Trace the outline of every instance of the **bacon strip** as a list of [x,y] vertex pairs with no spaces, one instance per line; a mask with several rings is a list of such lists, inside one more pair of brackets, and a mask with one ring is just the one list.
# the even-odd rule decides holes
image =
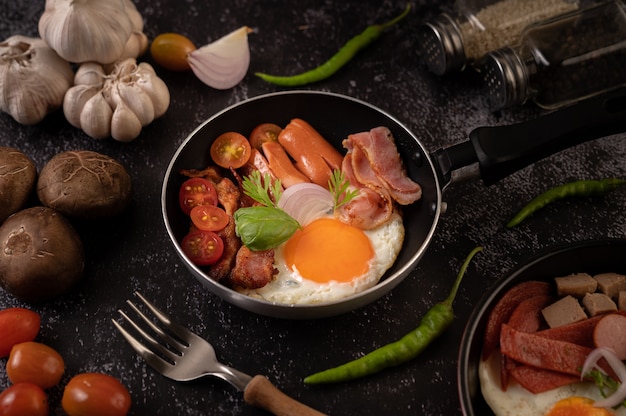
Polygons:
[[250,289],[255,289],[263,287],[271,281],[278,270],[274,268],[274,250],[253,251],[243,245],[237,253],[235,265],[228,279],[229,285]]
[[500,347],[503,354],[523,364],[576,376],[580,376],[580,370],[583,366],[586,358],[593,349],[564,341],[544,338],[535,334],[518,331],[503,323],[500,339]]
[[[380,181],[395,201],[402,205],[407,205],[421,198],[421,187],[408,176],[397,148],[391,131],[386,127],[380,126],[369,131],[349,135],[343,142],[344,147],[349,150],[357,148],[362,152],[369,162],[370,167],[374,172]],[[355,171],[359,166],[354,166]],[[366,172],[361,176],[367,176]],[[360,173],[355,174],[359,177]]]

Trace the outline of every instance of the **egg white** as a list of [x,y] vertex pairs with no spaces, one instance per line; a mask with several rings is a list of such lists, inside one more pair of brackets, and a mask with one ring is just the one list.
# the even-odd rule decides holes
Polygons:
[[[482,395],[496,416],[535,416],[544,415],[560,400],[572,396],[586,397],[595,401],[602,400],[599,389],[591,382],[582,382],[564,386],[541,393],[535,395],[514,382],[510,382],[505,392],[500,387],[500,354],[496,352],[487,360],[480,360],[478,371]],[[615,411],[615,415],[626,416],[626,409],[622,407]]]
[[250,290],[241,289],[240,292],[252,297],[263,299],[270,302],[284,304],[313,304],[338,300],[363,291],[376,285],[383,275],[394,263],[402,247],[405,231],[401,216],[395,212],[386,223],[370,230],[364,230],[372,245],[375,254],[368,264],[368,271],[349,282],[330,281],[322,284],[303,278],[296,269],[290,270],[287,266],[284,259],[284,244],[275,249],[274,265],[279,272],[273,280],[262,288]]

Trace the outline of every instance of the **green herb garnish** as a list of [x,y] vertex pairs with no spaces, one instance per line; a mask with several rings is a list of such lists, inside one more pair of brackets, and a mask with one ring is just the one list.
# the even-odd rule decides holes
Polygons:
[[[243,178],[242,187],[245,194],[266,207],[278,207],[276,205],[282,194],[282,188],[280,180],[272,181],[271,176],[266,173],[262,179],[259,171],[255,170],[248,176]],[[270,191],[274,198],[270,197]]]
[[[620,384],[606,374],[599,370],[591,370],[585,374],[585,378],[591,378],[600,391],[601,396],[605,398],[609,396],[619,388]],[[626,400],[621,403],[621,407],[626,407]]]
[[345,177],[342,171],[338,169],[334,169],[328,183],[329,189],[333,197],[333,210],[336,210],[349,202],[358,195],[358,189],[348,190],[350,183]]
[[236,234],[240,237],[243,243],[251,250],[257,251],[270,249],[278,246],[290,238],[300,226],[298,222],[283,210],[277,207],[277,203],[282,194],[282,188],[279,180],[273,181],[267,173],[262,179],[259,171],[253,171],[248,177],[244,177],[242,184],[244,193],[262,205],[237,209],[234,215]]

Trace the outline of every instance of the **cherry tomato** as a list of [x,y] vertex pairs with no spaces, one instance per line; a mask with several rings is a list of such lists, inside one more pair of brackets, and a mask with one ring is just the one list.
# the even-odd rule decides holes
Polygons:
[[40,328],[40,315],[32,310],[17,307],[15,308],[8,308],[0,311],[0,346],[0,357],[7,357],[13,345],[23,342],[34,340],[39,332]]
[[83,373],[75,376],[69,381],[64,390],[61,403],[64,410],[69,416],[126,416],[131,406],[131,397],[129,391],[120,381],[113,377],[102,373]]
[[224,250],[224,244],[222,239],[216,233],[209,231],[197,230],[193,230],[184,237],[181,245],[183,251],[192,263],[201,266],[215,264],[221,257]]
[[199,178],[191,178],[185,181],[182,185],[179,192],[179,201],[181,209],[186,215],[190,214],[192,208],[199,205],[217,205],[218,199],[216,190],[213,184],[209,181],[203,178],[197,177]]
[[165,33],[157,36],[153,41],[150,48],[151,56],[157,64],[166,69],[173,71],[185,71],[191,69],[187,60],[187,55],[197,48],[190,39],[182,35],[174,33]]
[[219,231],[225,228],[229,221],[229,216],[224,210],[216,206],[210,205],[200,205],[193,208],[190,213],[190,216],[193,223],[198,229],[205,231]]
[[246,137],[239,133],[235,132],[228,132],[222,134],[215,139],[210,149],[210,154],[214,162],[219,166],[226,168],[232,168],[236,169],[244,165],[250,157],[251,151],[251,146]]
[[282,130],[281,126],[271,123],[262,123],[253,129],[249,137],[249,140],[251,147],[260,150],[263,143],[270,141],[274,142],[278,141],[278,136]]
[[6,364],[6,372],[10,381],[15,384],[22,382],[26,382],[35,384],[43,389],[48,389],[58,384],[64,372],[65,368],[64,360],[59,353],[52,348],[44,344],[36,342],[23,342],[13,346]]
[[0,415],[5,416],[47,416],[49,413],[49,408],[47,395],[41,387],[31,383],[17,383],[9,387],[0,394]]

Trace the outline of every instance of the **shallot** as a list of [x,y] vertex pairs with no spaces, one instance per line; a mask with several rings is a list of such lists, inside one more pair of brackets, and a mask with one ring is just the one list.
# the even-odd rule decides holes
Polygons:
[[278,207],[282,209],[299,222],[303,227],[314,220],[332,212],[333,206],[333,196],[328,190],[321,186],[311,183],[300,183],[288,187],[283,193],[278,202]]
[[212,88],[224,90],[231,88],[238,84],[245,76],[248,70],[250,62],[250,52],[248,42],[248,34],[252,31],[247,25],[240,28],[209,44],[192,51],[187,55],[187,60],[194,74],[204,83]]

